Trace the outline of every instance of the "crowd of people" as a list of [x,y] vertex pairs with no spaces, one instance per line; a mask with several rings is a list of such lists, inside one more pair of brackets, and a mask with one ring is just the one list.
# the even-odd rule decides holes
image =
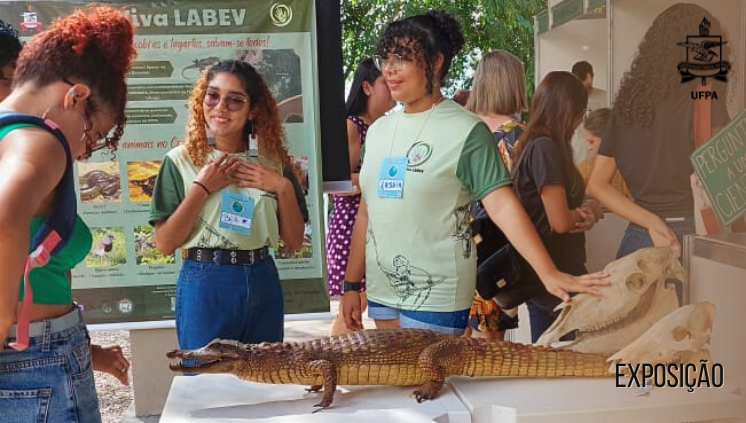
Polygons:
[[[505,331],[517,327],[516,309],[502,310],[492,298],[482,298],[475,290],[478,267],[494,250],[491,239],[475,239],[470,222],[477,207],[519,255],[523,282],[541,286],[541,292],[526,299],[534,342],[556,317],[555,307],[580,292],[600,296],[608,274],[586,271],[585,234],[604,216],[599,204],[631,222],[617,251],[619,257],[646,246],[681,245],[683,235],[695,233],[689,162],[697,113],[688,96],[693,87],[672,75],[682,54],[676,46],[705,15],[719,34],[719,21],[702,7],[679,3],[663,11],[649,28],[610,108],[593,107],[593,67],[581,61],[571,71],[552,71],[542,78],[528,104],[524,64],[507,50],[485,52],[476,68],[471,89],[458,91],[452,100],[443,96],[452,62],[466,44],[458,21],[442,10],[394,20],[383,29],[374,55],[358,64],[345,108],[352,191],[332,195],[326,255],[329,295],[340,297],[340,312],[332,326],[332,335],[363,329],[362,314],[365,309],[377,328],[425,328],[449,334],[503,339]],[[71,166],[102,148],[115,150],[125,128],[126,77],[135,56],[133,25],[118,9],[95,5],[56,20],[22,47],[12,26],[0,24],[0,202],[14,206],[0,208],[0,264],[4,270],[0,287],[0,390],[30,392],[52,386],[49,399],[32,407],[22,394],[2,411],[13,421],[28,421],[41,413],[70,416],[58,421],[100,422],[92,370],[107,371],[126,384],[129,365],[119,346],[91,346],[81,312],[73,300],[69,273],[91,249],[91,232],[76,211]],[[284,303],[281,282],[271,252],[281,242],[290,250],[301,247],[309,213],[296,169],[292,164],[276,102],[261,74],[248,62],[225,59],[203,72],[191,92],[185,142],[165,154],[153,190],[149,219],[155,230],[156,247],[167,255],[181,249],[183,264],[177,280],[176,327],[180,349],[197,349],[217,337],[249,343],[283,341]],[[711,135],[730,120],[723,99],[712,101]],[[592,156],[577,166],[573,138],[581,132]],[[249,219],[249,226],[224,222],[226,213]]]

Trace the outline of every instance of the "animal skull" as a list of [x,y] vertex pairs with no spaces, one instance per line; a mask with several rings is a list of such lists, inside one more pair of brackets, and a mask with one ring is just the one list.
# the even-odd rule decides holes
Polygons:
[[676,278],[685,282],[686,278],[685,271],[678,260],[678,247],[654,247],[640,250],[611,262],[603,270],[610,274],[609,280],[612,285],[599,287],[602,296],[581,293],[556,308],[562,311],[556,320],[538,340],[538,344],[547,346],[569,333],[575,332],[575,340],[560,347],[582,352],[599,353],[619,350],[630,344],[661,318],[677,308],[679,304],[674,287],[666,284],[666,278]]
[[700,359],[710,360],[709,351],[703,348],[709,343],[715,315],[716,307],[711,303],[705,302],[680,307],[657,322],[639,338],[623,349],[610,357],[608,361],[612,363],[610,371],[614,370],[616,364],[670,363],[674,362],[683,364],[692,363],[698,364]]

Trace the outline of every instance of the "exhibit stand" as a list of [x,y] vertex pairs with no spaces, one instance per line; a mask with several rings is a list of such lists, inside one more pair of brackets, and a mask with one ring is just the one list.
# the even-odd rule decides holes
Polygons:
[[351,387],[338,387],[331,407],[314,413],[314,407],[321,399],[322,393],[308,393],[303,385],[270,385],[245,382],[231,375],[175,376],[167,402],[160,419],[160,423],[182,423],[193,422],[230,423],[256,422],[271,423],[291,422],[358,423],[470,423],[470,413],[447,385],[436,400],[418,404],[410,395],[414,387],[357,386]]
[[685,242],[685,262],[690,278],[690,296],[693,302],[708,301],[716,305],[716,314],[711,337],[711,350],[713,361],[722,364],[725,382],[724,389],[746,393],[746,336],[744,325],[746,318],[746,234],[735,234],[704,236],[688,236]]

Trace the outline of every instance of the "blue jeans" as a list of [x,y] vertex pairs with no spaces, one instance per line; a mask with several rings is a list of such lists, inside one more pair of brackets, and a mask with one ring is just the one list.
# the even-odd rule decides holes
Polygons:
[[[645,248],[652,247],[653,243],[648,231],[644,228],[630,222],[625,232],[617,253],[616,258],[620,258],[640,249]],[[666,224],[674,231],[681,246],[683,247],[683,236],[696,233],[694,217],[687,217],[680,221],[666,221]]]
[[415,311],[398,309],[374,302],[368,298],[368,314],[369,318],[377,320],[390,320],[399,319],[400,327],[405,328],[427,329],[453,335],[462,335],[467,325],[470,309],[461,310],[450,312]]
[[[648,231],[644,228],[633,223],[629,223],[619,247],[616,258],[620,258],[643,248],[648,248],[654,246]],[[694,217],[687,217],[679,221],[674,221],[666,220],[666,224],[673,230],[676,235],[680,245],[683,249],[684,235],[695,234],[696,230]],[[667,279],[667,283],[674,285],[679,300],[679,304],[683,304],[683,283],[675,279]],[[680,260],[684,257],[682,253]]]
[[[555,307],[561,303],[561,299],[547,292],[547,293],[530,299],[526,303],[529,314],[532,343],[536,343],[539,338],[554,322],[559,315],[559,311],[554,311]],[[584,264],[558,266],[561,271],[576,276],[587,274],[588,272]]]
[[202,347],[216,338],[236,340],[243,343],[278,342],[282,341],[284,333],[284,297],[278,273],[273,259],[270,257],[262,261],[249,265],[226,265],[190,260],[185,260],[177,282],[176,319],[177,338],[181,349],[194,349]]
[[[31,323],[29,347],[23,351],[15,351],[6,347],[0,353],[0,423],[37,423],[41,422],[82,423],[101,422],[91,363],[90,338],[79,310],[76,308],[69,313],[57,318]],[[15,324],[11,329],[8,342],[15,340]]]

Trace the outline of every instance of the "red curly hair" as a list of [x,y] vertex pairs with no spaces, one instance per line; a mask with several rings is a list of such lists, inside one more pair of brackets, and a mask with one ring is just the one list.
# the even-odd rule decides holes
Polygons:
[[87,106],[90,113],[94,113],[102,109],[111,114],[117,124],[114,136],[108,140],[110,148],[116,148],[116,143],[124,130],[127,89],[124,77],[129,70],[136,53],[133,42],[134,28],[131,22],[118,10],[109,6],[91,5],[83,9],[78,9],[70,15],[55,19],[47,30],[35,36],[25,45],[19,57],[14,78],[14,85],[20,85],[30,81],[40,88],[60,80],[69,83],[79,82],[87,84],[93,90]]
[[288,154],[285,135],[279,116],[276,102],[263,79],[251,65],[245,62],[233,60],[226,60],[220,62],[204,72],[195,85],[190,98],[190,114],[187,126],[186,141],[186,148],[193,163],[198,167],[202,167],[206,162],[207,155],[211,150],[207,140],[203,101],[209,83],[218,73],[229,73],[235,75],[242,81],[244,88],[248,95],[254,117],[252,123],[247,123],[244,132],[247,137],[252,124],[258,137],[258,148],[260,156],[274,166],[280,166],[284,169],[295,169]]

